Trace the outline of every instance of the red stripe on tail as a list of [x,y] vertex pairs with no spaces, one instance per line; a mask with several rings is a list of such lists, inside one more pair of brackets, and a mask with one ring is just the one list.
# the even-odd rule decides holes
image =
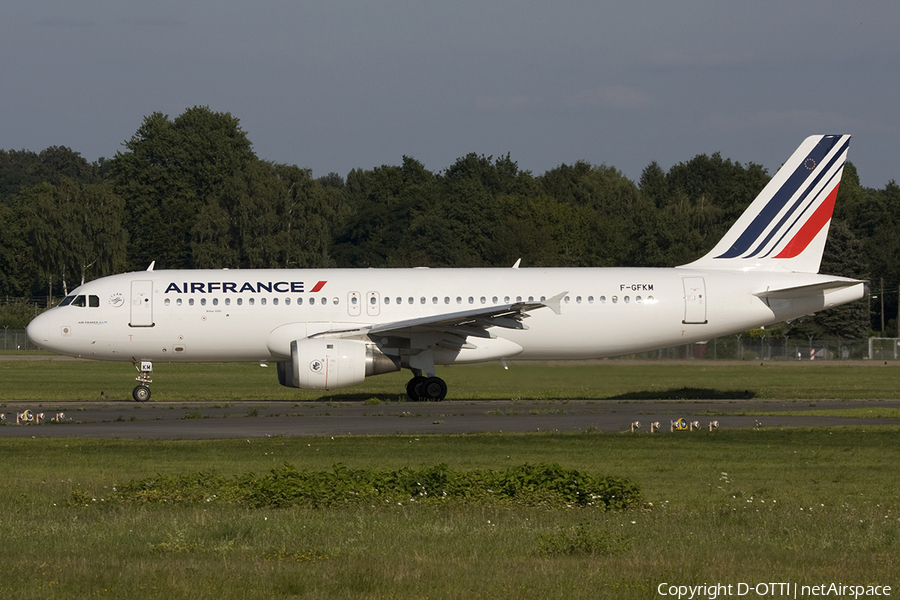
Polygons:
[[775,258],[789,259],[797,256],[803,252],[831,218],[840,183],[833,190],[805,223],[798,232]]

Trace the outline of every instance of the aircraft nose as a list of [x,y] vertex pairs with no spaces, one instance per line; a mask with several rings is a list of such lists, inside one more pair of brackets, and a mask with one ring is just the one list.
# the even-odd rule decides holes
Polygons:
[[49,340],[49,320],[46,314],[41,314],[31,321],[26,328],[26,333],[30,342],[35,345],[43,348]]

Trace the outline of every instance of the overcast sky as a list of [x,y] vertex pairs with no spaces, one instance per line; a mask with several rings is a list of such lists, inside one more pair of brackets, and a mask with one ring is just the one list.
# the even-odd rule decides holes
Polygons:
[[464,154],[509,155],[521,168],[537,173],[580,159],[616,167],[635,180],[654,159],[665,169],[699,154],[717,152],[740,163],[759,162],[773,173],[808,134],[853,133],[850,155],[865,186],[880,188],[900,175],[900,41],[900,2],[889,0],[849,2],[686,0],[649,2],[445,0],[394,1],[192,0],[137,2],[126,0],[9,0],[0,20],[0,148],[39,151],[51,145],[68,146],[89,160],[113,156],[136,131],[146,115],[159,111],[173,118],[199,104],[238,117],[259,158],[313,169],[314,176],[400,164],[404,155],[415,157],[431,171],[442,171]]

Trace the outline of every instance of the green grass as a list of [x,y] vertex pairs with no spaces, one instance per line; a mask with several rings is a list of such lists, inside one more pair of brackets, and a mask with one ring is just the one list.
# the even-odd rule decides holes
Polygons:
[[[286,438],[210,441],[165,441],[0,439],[0,459],[8,471],[0,495],[0,560],[4,566],[0,598],[656,598],[656,585],[784,581],[900,585],[900,495],[894,474],[900,455],[900,428],[882,428],[756,429],[701,432],[691,436],[606,433]],[[640,486],[646,504],[625,512],[465,501],[423,505],[412,501],[324,508],[258,509],[212,500],[194,503],[126,504],[111,502],[116,486],[137,478],[205,472],[228,476],[263,474],[286,463],[308,470],[328,470],[334,467],[392,469],[446,464],[457,470],[512,468],[522,464],[553,463],[585,472],[625,477]]]
[[737,414],[747,416],[810,416],[833,417],[868,418],[891,418],[895,419],[900,418],[900,408],[882,407],[875,407],[836,409],[813,410],[801,411],[737,411],[723,414]]
[[[900,586],[900,493],[895,474],[900,458],[900,427],[846,427],[806,429],[740,429],[679,435],[617,434],[600,432],[410,436],[348,436],[199,441],[149,441],[72,439],[0,439],[0,462],[6,470],[0,493],[0,597],[5,598],[535,598],[651,598],[660,582],[678,585],[780,581]],[[504,470],[543,462],[586,473],[627,478],[640,488],[645,504],[625,512],[479,500],[424,504],[410,500],[317,508],[256,508],[207,496],[201,502],[117,503],[117,486],[148,478],[208,473],[222,477],[261,476],[288,463],[300,470],[426,468],[444,464],[457,471]],[[700,398],[741,397],[800,399],[893,397],[899,372],[893,365],[671,364],[604,362],[594,364],[530,365],[453,367],[441,371],[456,398],[678,397],[683,391]],[[399,373],[370,379],[360,386],[329,393],[279,387],[273,370],[253,365],[158,365],[154,375],[154,399],[175,401],[259,399],[292,401],[325,398],[356,398],[372,404],[400,399],[407,376]],[[129,364],[58,361],[0,361],[0,401],[64,401],[130,397],[132,372]],[[866,408],[825,413],[869,416]],[[203,416],[187,404],[183,418]],[[873,408],[881,416],[897,416],[895,410]]]
[[[751,396],[764,399],[891,398],[900,385],[900,368],[893,363],[853,364],[763,363],[717,363],[705,362],[672,364],[647,362],[599,361],[592,364],[512,364],[507,372],[495,364],[440,368],[438,374],[447,380],[450,399],[543,398],[730,398]],[[279,386],[274,367],[245,364],[155,364],[152,387],[154,400],[186,401],[269,400],[297,401],[325,398],[393,401],[404,398],[408,372],[388,374],[370,378],[358,386],[329,391],[301,390]],[[95,400],[104,392],[109,399],[130,399],[136,373],[129,363],[36,360],[32,361],[0,361],[0,401],[38,400],[43,401]]]

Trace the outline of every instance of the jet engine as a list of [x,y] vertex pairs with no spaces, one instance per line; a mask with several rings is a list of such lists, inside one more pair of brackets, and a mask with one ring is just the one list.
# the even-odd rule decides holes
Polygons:
[[362,382],[366,376],[381,374],[400,370],[400,358],[386,355],[373,345],[363,341],[321,338],[306,338],[291,342],[291,361],[279,362],[277,366],[279,382],[288,387],[320,389],[328,389],[353,385]]

